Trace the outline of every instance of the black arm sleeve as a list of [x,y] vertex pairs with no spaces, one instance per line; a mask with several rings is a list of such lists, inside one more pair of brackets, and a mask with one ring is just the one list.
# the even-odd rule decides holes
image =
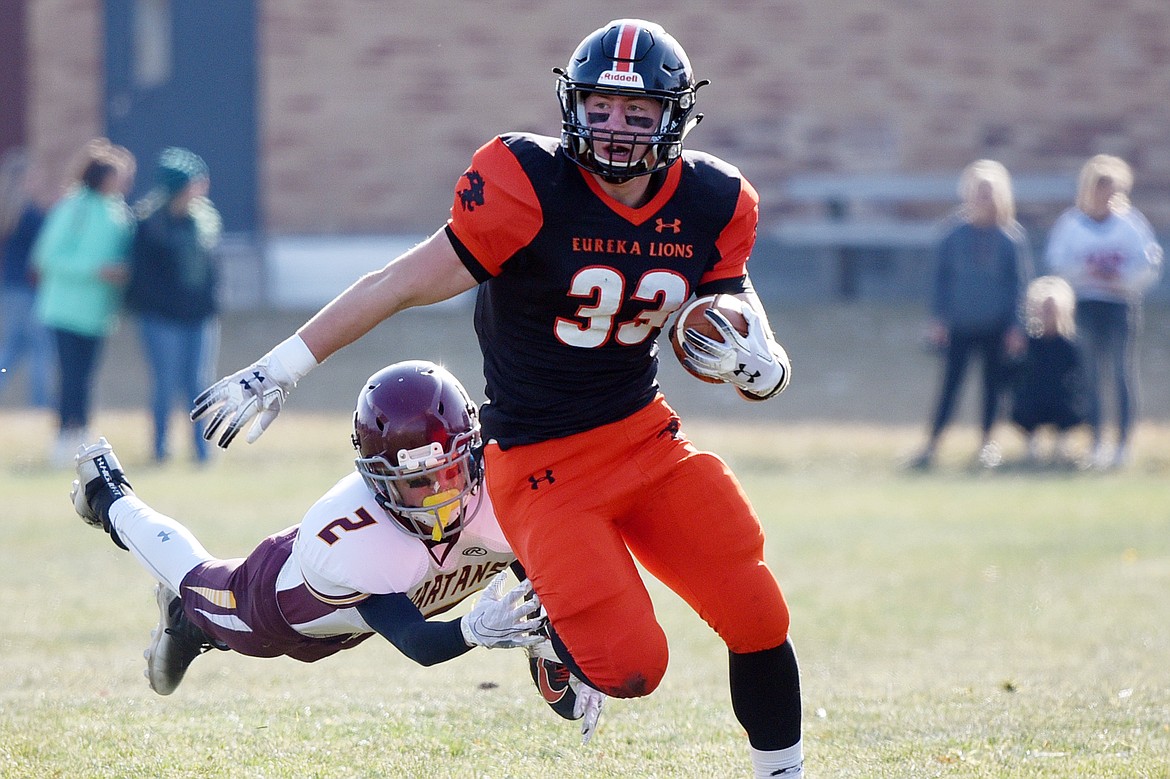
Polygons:
[[471,647],[465,643],[458,618],[452,621],[428,621],[410,599],[403,592],[370,596],[355,607],[366,622],[410,659],[424,666],[429,666],[452,659],[468,651]]

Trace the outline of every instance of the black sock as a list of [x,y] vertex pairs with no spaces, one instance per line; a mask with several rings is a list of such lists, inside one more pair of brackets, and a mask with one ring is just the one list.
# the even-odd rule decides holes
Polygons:
[[751,746],[758,750],[773,751],[793,746],[801,737],[801,702],[798,663],[790,640],[772,649],[743,654],[729,652],[729,675],[732,704],[735,715],[747,733]]
[[109,512],[113,503],[125,496],[126,492],[120,488],[124,485],[130,487],[121,470],[108,470],[104,457],[99,457],[95,462],[100,470],[99,477],[90,481],[85,487],[86,502],[101,520],[104,528],[110,535],[115,544],[128,552],[128,548],[118,535],[109,518]]

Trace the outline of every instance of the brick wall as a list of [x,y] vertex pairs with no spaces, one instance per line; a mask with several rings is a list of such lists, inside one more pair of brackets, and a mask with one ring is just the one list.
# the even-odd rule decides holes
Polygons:
[[[1161,225],[1170,225],[1170,99],[1170,5],[1163,0],[1041,0],[1025,4],[1002,0],[941,3],[930,0],[838,0],[729,0],[718,13],[708,3],[648,2],[638,12],[660,20],[687,48],[698,75],[714,82],[700,93],[705,119],[690,141],[739,165],[766,193],[779,178],[797,171],[956,170],[978,156],[992,156],[1018,171],[1073,172],[1092,152],[1112,151],[1128,158],[1138,170],[1138,201]],[[629,3],[496,2],[490,23],[476,5],[389,3],[402,13],[385,14],[385,2],[331,4],[305,0],[266,5],[264,35],[267,213],[274,230],[370,230],[438,224],[448,207],[452,185],[474,148],[500,130],[519,129],[556,132],[559,120],[549,68],[564,61],[578,40],[607,19],[629,13]],[[782,214],[783,203],[770,202],[765,213]]]
[[[718,5],[694,0],[645,0],[636,12],[662,22],[685,45],[698,75],[714,82],[700,93],[700,109],[708,116],[689,142],[738,164],[765,195],[765,219],[779,218],[791,209],[774,195],[783,176],[808,171],[956,171],[978,156],[998,158],[1018,173],[1073,173],[1088,155],[1105,150],[1130,159],[1137,172],[1136,202],[1163,232],[1170,228],[1170,7],[1166,0],[970,0],[964,3],[928,0],[726,0]],[[632,12],[629,2],[556,3],[516,0],[466,4],[396,0],[263,0],[260,16],[262,214],[271,233],[415,232],[437,226],[445,217],[454,183],[475,147],[507,128],[555,133],[560,122],[549,68],[563,63],[579,39],[605,21]],[[30,118],[36,144],[56,155],[100,131],[100,5],[97,0],[38,0],[30,5],[33,94]]]
[[86,141],[102,133],[102,32],[100,7],[97,0],[37,0],[26,4],[29,63],[29,79],[27,121],[30,144],[46,164],[46,173],[54,188],[60,187],[70,172],[68,168],[75,154]]

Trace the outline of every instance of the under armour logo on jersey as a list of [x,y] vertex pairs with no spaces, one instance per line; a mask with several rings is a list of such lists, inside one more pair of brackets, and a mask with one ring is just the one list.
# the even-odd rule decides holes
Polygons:
[[485,181],[481,174],[474,170],[470,170],[462,175],[468,182],[468,187],[457,192],[462,209],[473,212],[476,206],[483,206],[485,202]]
[[737,368],[733,373],[733,375],[740,376],[746,376],[749,384],[754,383],[755,380],[760,377],[761,373],[760,371],[752,372],[745,371],[745,364],[739,364]]
[[656,221],[655,231],[658,233],[663,233],[664,231],[669,230],[674,234],[680,233],[681,229],[681,219],[677,218],[671,222],[667,223],[661,218],[657,218]]
[[551,485],[551,484],[555,483],[555,479],[553,475],[553,471],[550,469],[545,469],[545,475],[540,477],[530,476],[528,478],[532,490],[537,490],[539,487],[541,482],[546,481]]
[[162,540],[160,541],[164,543],[168,541],[173,533],[174,532],[161,531],[156,535]]

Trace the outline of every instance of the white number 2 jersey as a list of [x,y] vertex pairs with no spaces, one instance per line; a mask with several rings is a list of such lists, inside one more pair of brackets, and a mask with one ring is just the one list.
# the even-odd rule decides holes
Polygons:
[[[342,479],[309,509],[302,521],[289,558],[278,575],[277,594],[289,623],[300,633],[311,637],[373,632],[354,607],[373,594],[406,593],[426,618],[440,614],[487,585],[493,575],[506,568],[515,558],[503,536],[484,486],[472,497],[468,510],[478,507],[470,523],[465,523],[455,542],[428,549],[424,542],[403,532],[375,501],[359,474],[355,472]],[[304,592],[317,600],[317,608],[284,609],[283,604],[297,599]],[[292,610],[305,617],[304,621],[289,617]]]

